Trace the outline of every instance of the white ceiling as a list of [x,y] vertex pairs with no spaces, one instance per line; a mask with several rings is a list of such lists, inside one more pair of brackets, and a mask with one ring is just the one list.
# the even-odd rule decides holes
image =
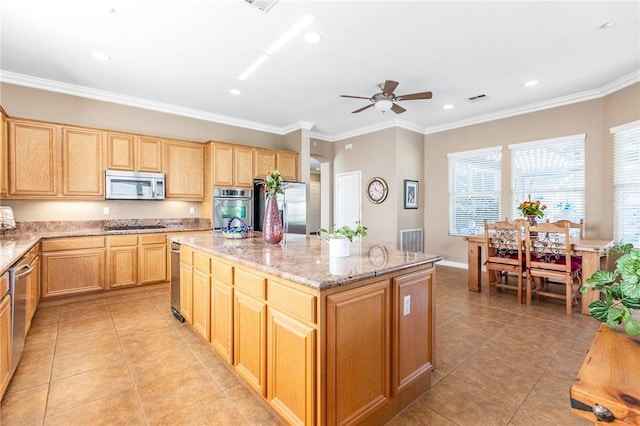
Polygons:
[[[504,116],[597,97],[640,80],[640,1],[461,2],[457,1],[279,1],[267,14],[241,0],[3,0],[1,7],[1,81],[30,86],[284,134],[299,127],[311,127],[313,136],[333,140],[397,124],[424,133]],[[368,104],[369,100],[341,98],[340,94],[369,97],[378,91],[377,85],[388,79],[400,82],[395,95],[432,91],[434,99],[399,101],[408,111],[399,115],[370,108],[356,115],[350,112]],[[243,82],[237,77],[306,13],[315,18],[311,24],[280,50],[268,56],[268,60]],[[311,45],[302,39],[306,31],[317,31],[323,39]],[[112,59],[106,62],[92,59],[91,51],[106,52]],[[484,93],[488,99],[473,104],[465,99]],[[539,80],[539,85],[525,89],[524,81]],[[615,25],[607,30],[598,28],[609,20]],[[232,88],[241,89],[241,95],[229,94]],[[442,110],[444,104],[454,104],[454,109]]]

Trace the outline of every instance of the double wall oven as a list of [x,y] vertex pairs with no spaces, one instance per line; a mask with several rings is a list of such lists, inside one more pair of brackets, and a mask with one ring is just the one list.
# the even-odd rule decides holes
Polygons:
[[213,226],[214,230],[220,230],[225,227],[229,226],[230,221],[237,217],[243,220],[247,226],[251,227],[253,224],[253,190],[241,188],[213,188]]

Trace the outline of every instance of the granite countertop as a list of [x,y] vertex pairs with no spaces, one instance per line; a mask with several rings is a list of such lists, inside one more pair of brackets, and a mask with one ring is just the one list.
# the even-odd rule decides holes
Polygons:
[[7,270],[25,254],[35,245],[37,244],[41,237],[31,234],[17,234],[19,235],[4,236],[0,237],[0,275],[4,274]]
[[180,235],[168,237],[170,240],[229,260],[296,283],[318,290],[323,290],[416,266],[429,264],[441,260],[440,256],[429,254],[408,252],[397,250],[392,245],[370,242],[365,240],[351,244],[351,255],[343,258],[329,257],[329,245],[318,237],[293,234],[286,234],[282,242],[274,245],[265,244],[259,232],[253,232],[251,237],[237,240],[227,239],[221,234],[215,232],[210,234],[196,235]]

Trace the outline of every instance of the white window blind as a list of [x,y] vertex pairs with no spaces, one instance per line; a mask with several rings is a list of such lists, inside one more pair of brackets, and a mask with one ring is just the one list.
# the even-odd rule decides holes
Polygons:
[[522,217],[521,213],[517,208],[521,202],[530,199],[539,201],[547,207],[544,211],[544,220],[554,221],[564,219],[578,222],[585,217],[585,134],[566,137],[509,145],[512,157],[512,205],[510,209],[514,218]]
[[636,248],[640,248],[640,120],[610,130],[613,135],[614,143],[614,238],[625,243],[632,243]]
[[491,148],[448,154],[449,170],[449,235],[475,235],[483,232],[483,219],[494,222],[500,218],[501,198],[501,173],[502,147]]

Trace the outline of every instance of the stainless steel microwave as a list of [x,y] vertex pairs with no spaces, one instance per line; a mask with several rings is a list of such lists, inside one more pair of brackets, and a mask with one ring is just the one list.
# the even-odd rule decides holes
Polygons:
[[137,172],[126,171],[106,170],[106,199],[135,200],[163,200],[165,197],[165,175],[161,173]]

